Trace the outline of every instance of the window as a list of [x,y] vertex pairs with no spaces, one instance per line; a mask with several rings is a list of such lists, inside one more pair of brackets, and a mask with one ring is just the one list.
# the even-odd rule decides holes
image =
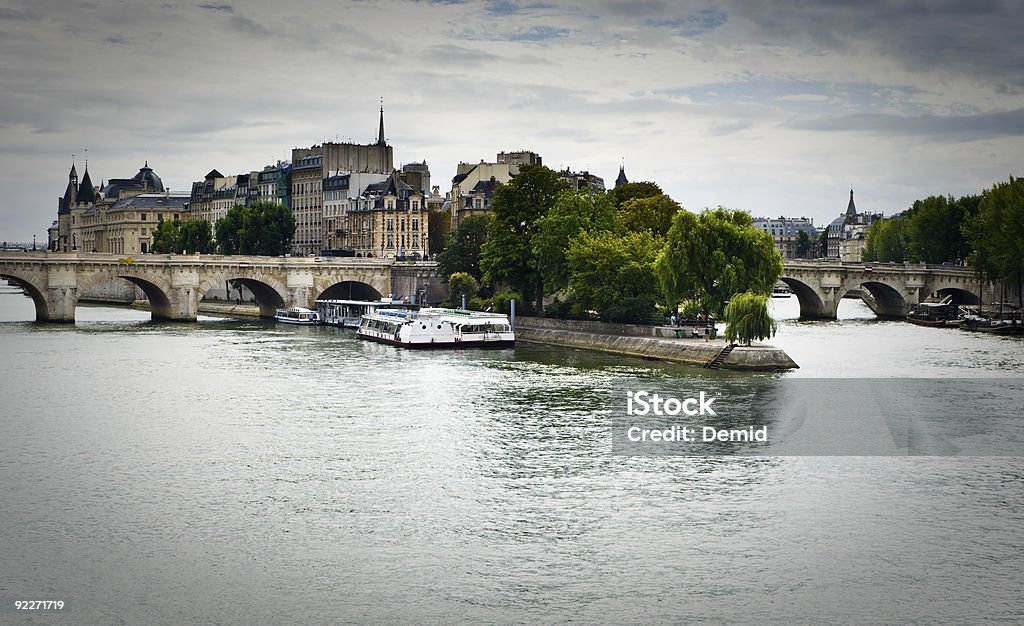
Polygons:
[[147,234],[146,228],[142,228],[141,231],[141,235],[143,235],[143,236]]
[[387,218],[386,223],[386,230],[390,232],[394,230],[394,222],[393,218]]
[[141,213],[141,221],[146,221],[147,219],[147,214],[145,213]]
[[412,218],[411,223],[411,227],[412,231],[419,231],[419,219],[417,218]]

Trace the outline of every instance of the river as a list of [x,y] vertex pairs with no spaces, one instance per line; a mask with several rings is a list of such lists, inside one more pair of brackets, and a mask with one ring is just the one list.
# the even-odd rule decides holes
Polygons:
[[[772,302],[781,327],[773,340],[802,366],[782,376],[731,373],[527,344],[503,351],[415,352],[360,341],[336,328],[283,327],[266,321],[201,317],[198,324],[151,323],[147,312],[111,307],[79,307],[76,325],[35,325],[32,303],[15,289],[0,285],[0,373],[3,413],[0,423],[0,600],[66,600],[64,621],[74,623],[548,622],[651,623],[670,621],[945,622],[1024,619],[1024,467],[1016,418],[976,416],[990,441],[1011,442],[997,453],[947,456],[847,455],[615,455],[609,442],[609,421],[624,410],[620,388],[681,390],[767,379],[1000,379],[1012,387],[1024,376],[1024,341],[876,320],[859,301],[844,301],[836,322],[798,322],[795,298]],[[53,624],[53,616],[1,609],[0,616]]]

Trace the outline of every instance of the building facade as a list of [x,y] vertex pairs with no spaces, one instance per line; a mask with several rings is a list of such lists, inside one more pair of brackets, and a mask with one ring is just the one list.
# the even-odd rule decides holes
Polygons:
[[189,195],[168,191],[147,162],[133,178],[111,179],[103,186],[93,186],[87,166],[80,182],[74,164],[69,174],[69,181],[63,196],[58,199],[58,217],[55,231],[50,236],[50,246],[53,251],[78,251],[124,254],[144,254],[150,252],[153,230],[165,219],[178,220],[189,200]]
[[846,212],[831,222],[827,228],[826,247],[827,245],[826,257],[846,261],[861,261],[861,255],[866,243],[866,230],[873,222],[882,218],[882,214],[862,213],[857,212],[854,200],[854,193],[851,188],[849,202]]
[[[776,247],[783,259],[812,258],[817,256],[816,251],[817,243],[820,236],[819,230],[813,226],[813,219],[804,217],[790,218],[781,216],[777,219],[769,218],[753,218],[753,226],[771,235]],[[806,234],[808,241],[808,249],[802,256],[798,250],[801,230]]]
[[507,152],[498,153],[496,162],[489,163],[482,160],[476,164],[459,163],[448,198],[451,215],[451,229],[454,231],[462,220],[471,215],[484,213],[490,210],[490,202],[498,185],[508,183],[519,171],[520,166],[528,164],[541,165],[543,160],[540,155],[531,151]]
[[402,259],[423,259],[429,254],[428,238],[429,232],[425,196],[402,181],[397,171],[382,182],[369,185],[358,198],[350,199],[345,212],[345,219],[347,240],[357,257],[395,258]]

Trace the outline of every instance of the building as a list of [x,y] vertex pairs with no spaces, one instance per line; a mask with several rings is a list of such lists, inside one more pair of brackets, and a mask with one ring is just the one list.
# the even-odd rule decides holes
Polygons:
[[594,191],[603,192],[606,190],[603,178],[597,176],[585,171],[578,173],[566,169],[559,172],[559,177],[569,185],[571,189],[575,190],[584,189],[589,189]]
[[348,211],[371,184],[381,183],[390,177],[384,174],[333,172],[323,180],[323,221],[324,231],[323,248],[333,254],[354,254],[354,245],[349,236]]
[[490,210],[490,203],[498,184],[507,184],[518,172],[521,165],[542,165],[542,159],[540,155],[530,151],[509,152],[498,153],[496,161],[489,163],[482,160],[476,164],[459,163],[448,198],[451,215],[451,227],[454,232],[462,220],[471,215],[484,213]]
[[624,165],[620,163],[620,169],[617,177],[615,183],[615,187],[626,184],[629,182],[625,174],[624,169]]
[[753,218],[753,226],[768,233],[772,237],[776,247],[783,259],[792,259],[801,258],[798,252],[799,232],[805,232],[809,241],[809,248],[803,258],[812,258],[816,257],[815,250],[820,234],[813,224],[813,219],[804,217],[790,218],[780,216],[776,219],[766,218]]
[[51,236],[51,249],[58,251],[84,251],[123,254],[144,254],[150,251],[153,230],[165,219],[178,220],[189,200],[189,195],[168,191],[147,162],[133,178],[112,179],[100,186],[93,186],[87,164],[80,182],[73,164],[69,174],[69,180],[64,195],[58,199],[58,216],[56,230]]
[[[327,240],[324,212],[324,180],[340,174],[373,174],[389,176],[393,173],[393,149],[385,143],[383,109],[381,107],[377,141],[372,144],[362,144],[326,142],[306,148],[293,148],[289,180],[290,200],[289,206],[296,221],[296,230],[292,248],[294,254],[305,255],[319,254],[337,241],[338,234]],[[333,231],[338,230],[336,222]]]
[[345,213],[346,240],[357,257],[368,257],[409,259],[421,259],[429,255],[427,210],[424,195],[402,181],[397,171],[383,181],[368,185],[359,197],[349,200]]
[[827,228],[827,257],[844,261],[861,261],[861,254],[866,244],[866,230],[875,221],[882,219],[882,214],[861,213],[857,212],[853,195],[853,190],[851,188],[849,202],[846,212],[831,222]]
[[259,195],[258,187],[249,183],[255,183],[254,173],[249,173],[226,176],[214,168],[200,181],[193,182],[187,212],[188,219],[203,219],[215,227],[217,221],[224,217],[231,208],[238,205],[247,206]]

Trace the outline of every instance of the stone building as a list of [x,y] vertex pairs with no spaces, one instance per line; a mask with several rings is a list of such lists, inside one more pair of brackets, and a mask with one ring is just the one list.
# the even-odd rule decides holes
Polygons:
[[802,231],[806,233],[809,243],[809,247],[805,258],[812,258],[816,256],[815,249],[820,235],[818,229],[813,226],[813,219],[804,217],[792,218],[781,216],[777,219],[767,218],[753,218],[753,226],[766,232],[772,236],[775,246],[784,259],[793,259],[800,258],[798,251],[799,233]]
[[208,221],[213,228],[219,219],[223,218],[231,208],[238,205],[247,206],[258,196],[258,188],[251,184],[255,178],[249,173],[226,176],[214,168],[201,181],[193,182],[187,212],[187,219],[202,219]]
[[509,152],[498,153],[496,162],[489,163],[482,160],[476,164],[459,163],[452,181],[452,188],[448,197],[450,204],[452,230],[456,229],[461,221],[470,215],[484,213],[490,210],[490,203],[498,184],[507,184],[519,171],[520,165],[531,164],[542,165],[542,159],[540,155],[530,151]]
[[369,186],[387,180],[389,176],[381,174],[337,172],[332,172],[323,182],[323,200],[324,250],[329,250],[333,254],[354,254],[354,245],[350,239],[350,226],[348,222],[348,211]]
[[393,172],[385,181],[369,185],[359,197],[349,200],[345,215],[347,241],[357,257],[402,258],[420,259],[429,254],[428,237],[429,229],[424,195],[402,181],[398,172]]
[[857,212],[853,195],[853,190],[851,188],[849,202],[846,212],[831,222],[827,228],[827,246],[826,257],[833,259],[838,259],[844,261],[859,261],[866,242],[866,230],[873,222],[882,218],[882,214],[861,213]]
[[57,251],[79,251],[124,254],[140,254],[149,252],[152,240],[152,231],[165,219],[178,220],[189,199],[188,194],[174,193],[165,188],[161,180],[149,166],[147,162],[133,178],[112,179],[100,186],[93,186],[87,163],[82,179],[78,179],[76,168],[72,165],[64,195],[58,199],[58,215],[56,231],[51,237],[51,248]]

